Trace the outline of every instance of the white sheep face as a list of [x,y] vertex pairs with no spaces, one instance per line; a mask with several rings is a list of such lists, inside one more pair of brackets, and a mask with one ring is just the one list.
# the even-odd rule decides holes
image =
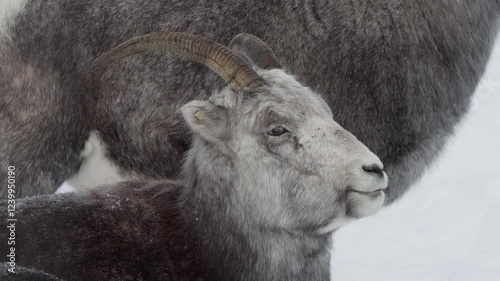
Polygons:
[[236,95],[229,87],[215,95],[207,102],[194,101],[184,106],[182,111],[188,123],[198,136],[215,147],[218,151],[231,159],[231,170],[235,203],[241,205],[236,208],[257,223],[298,232],[321,234],[329,233],[350,220],[372,214],[380,209],[384,201],[384,190],[387,185],[387,176],[382,170],[382,164],[378,157],[352,135],[333,120],[331,111],[322,98],[307,88],[301,85],[292,77],[281,70],[257,70],[268,85],[245,95]]

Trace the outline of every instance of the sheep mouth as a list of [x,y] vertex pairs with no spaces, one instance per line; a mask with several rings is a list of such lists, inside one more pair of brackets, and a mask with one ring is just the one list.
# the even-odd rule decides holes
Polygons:
[[372,191],[363,191],[352,189],[348,190],[349,193],[351,193],[351,192],[367,196],[375,198],[376,197],[384,193],[384,188],[380,188]]

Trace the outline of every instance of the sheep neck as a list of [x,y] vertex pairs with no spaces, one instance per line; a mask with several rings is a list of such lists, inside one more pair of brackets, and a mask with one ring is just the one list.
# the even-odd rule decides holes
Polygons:
[[[185,182],[183,193],[179,199],[181,206],[183,220],[195,229],[189,233],[180,230],[177,237],[189,246],[176,248],[184,248],[173,256],[192,257],[195,264],[185,264],[180,266],[194,273],[193,280],[330,280],[330,235],[318,236],[307,236],[269,227],[265,225],[255,225],[240,215],[230,201],[234,178],[229,172],[221,177],[221,169],[229,171],[231,163],[218,155],[197,141],[188,157],[184,168]],[[200,167],[200,163],[208,163],[212,164]]]

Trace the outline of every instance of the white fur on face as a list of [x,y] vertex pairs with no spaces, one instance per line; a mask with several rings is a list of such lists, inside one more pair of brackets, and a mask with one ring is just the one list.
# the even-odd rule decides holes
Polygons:
[[0,3],[0,38],[6,35],[8,36],[8,34],[6,34],[6,30],[11,21],[22,11],[25,6],[27,2],[27,0],[1,0]]
[[[297,230],[313,231],[319,234],[329,233],[352,220],[373,214],[381,208],[385,198],[383,190],[387,185],[387,176],[364,171],[363,167],[375,165],[384,168],[380,159],[350,133],[332,119],[332,113],[320,97],[301,85],[292,77],[280,70],[272,70],[259,72],[271,88],[256,99],[246,101],[233,113],[239,121],[233,131],[233,148],[242,167],[238,171],[239,178],[236,184],[243,203],[252,212],[253,216],[277,226]],[[275,126],[282,126],[291,132],[283,137],[268,137],[265,132]],[[229,104],[226,100],[214,101],[221,106]],[[253,207],[260,206],[259,210]]]
[[342,226],[346,225],[348,223],[353,220],[352,218],[340,217],[338,217],[329,224],[328,225],[317,230],[317,233],[321,235],[331,233],[336,230]]

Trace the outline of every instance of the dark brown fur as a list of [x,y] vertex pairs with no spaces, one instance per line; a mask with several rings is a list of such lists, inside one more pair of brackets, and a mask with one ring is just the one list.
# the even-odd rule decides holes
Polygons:
[[[239,224],[235,224],[222,215],[218,205],[208,202],[200,203],[179,198],[180,190],[185,188],[173,182],[152,183],[134,182],[123,183],[90,193],[37,196],[19,200],[17,213],[16,240],[20,243],[16,246],[17,266],[36,268],[65,280],[92,281],[128,280],[132,281],[149,280],[175,281],[210,280],[216,281],[253,280],[293,280],[286,277],[275,279],[269,277],[270,268],[257,266],[262,263],[266,264],[267,256],[251,251],[249,244],[252,237],[244,235]],[[311,270],[317,266],[324,270],[313,271],[310,276],[324,276],[316,280],[329,280],[328,260],[329,236],[313,238],[296,237],[292,234],[277,230],[267,235],[270,240],[280,237],[295,246],[295,241],[309,239],[322,246],[312,253],[304,245],[303,258],[315,260],[317,256],[325,256],[327,263],[322,265],[312,264],[308,266]],[[1,261],[5,261],[6,243],[0,245]],[[6,215],[4,200],[0,216],[4,222]],[[286,272],[282,272],[283,276],[292,277]],[[27,279],[20,278],[15,280],[31,280],[27,274]],[[1,276],[11,276],[2,271]],[[256,240],[259,244],[265,241]]]

